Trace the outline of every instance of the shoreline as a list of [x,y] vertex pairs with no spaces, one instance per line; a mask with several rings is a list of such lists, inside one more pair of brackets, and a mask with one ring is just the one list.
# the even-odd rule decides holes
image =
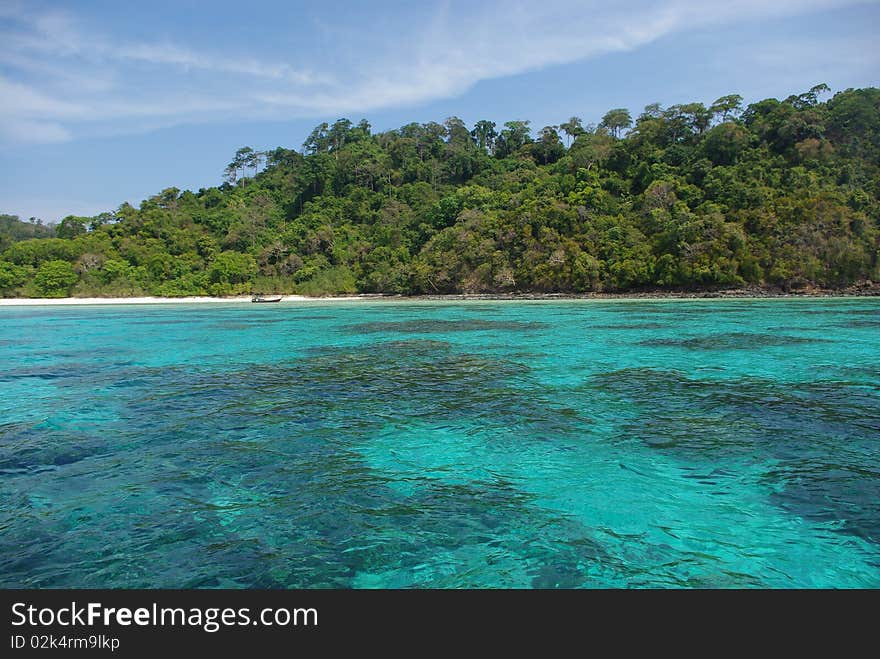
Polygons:
[[[48,305],[63,306],[102,305],[137,305],[190,304],[234,304],[251,303],[251,296],[213,297],[207,296],[167,297],[143,296],[141,297],[98,297],[38,298],[0,298],[0,306],[44,306]],[[282,302],[295,302],[329,300],[362,300],[364,296],[313,297],[297,295],[283,295]]]
[[[476,294],[441,294],[412,296],[384,294],[359,294],[336,296],[283,295],[281,302],[316,303],[323,302],[414,301],[544,301],[583,300],[675,300],[764,299],[800,299],[880,297],[880,285],[872,283],[839,289],[808,288],[792,291],[777,289],[751,288],[710,291],[635,291],[620,293],[588,293],[584,294],[562,293]],[[62,306],[200,304],[251,304],[251,296],[216,297],[202,296],[180,297],[162,297],[144,296],[103,298],[99,297],[37,298],[0,298],[0,306]]]

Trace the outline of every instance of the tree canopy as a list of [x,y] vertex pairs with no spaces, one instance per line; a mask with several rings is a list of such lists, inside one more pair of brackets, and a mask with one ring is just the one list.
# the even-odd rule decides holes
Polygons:
[[728,94],[709,104],[648,105],[638,116],[623,108],[611,109],[595,127],[575,117],[536,130],[522,118],[500,125],[484,119],[469,127],[458,117],[376,133],[367,121],[341,119],[315,127],[299,151],[283,147],[264,152],[242,146],[227,167],[223,185],[196,191],[164,190],[135,206],[125,203],[113,212],[91,217],[68,216],[55,228],[0,215],[0,292],[4,295],[228,295],[255,290],[315,294],[363,292],[405,293],[630,291],[635,289],[821,285],[834,287],[880,277],[880,89],[851,89],[831,95],[824,84],[806,92],[744,106],[740,95]]

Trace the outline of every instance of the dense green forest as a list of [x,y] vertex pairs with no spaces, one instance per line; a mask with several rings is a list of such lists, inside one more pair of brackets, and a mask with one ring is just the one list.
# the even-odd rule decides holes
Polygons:
[[457,117],[374,134],[366,121],[355,124],[345,119],[316,127],[300,151],[281,147],[265,153],[242,147],[226,169],[224,184],[195,192],[166,189],[135,207],[125,202],[114,212],[91,217],[68,216],[53,228],[0,215],[0,293],[6,296],[230,295],[256,291],[313,294],[368,292],[419,294],[474,292],[573,292],[736,287],[746,285],[835,287],[880,277],[880,88],[852,89],[832,95],[824,84],[802,94],[743,106],[740,96],[724,96],[712,104],[649,105],[634,119],[627,109],[611,109],[598,125],[585,125],[578,117],[534,131],[528,121],[478,122],[470,128]]
[[54,226],[43,224],[42,220],[36,218],[32,218],[27,222],[22,221],[16,216],[12,215],[0,214],[0,253],[9,247],[12,243],[33,238],[41,238],[54,236]]

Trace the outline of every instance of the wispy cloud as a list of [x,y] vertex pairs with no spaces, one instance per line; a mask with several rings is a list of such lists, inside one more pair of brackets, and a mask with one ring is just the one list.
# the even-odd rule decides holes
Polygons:
[[480,4],[448,2],[422,9],[417,20],[380,25],[379,17],[360,17],[357,24],[340,23],[317,32],[309,43],[292,45],[281,54],[277,49],[246,53],[197,49],[168,39],[155,41],[116,36],[70,12],[53,9],[38,11],[20,3],[8,3],[0,11],[0,139],[41,142],[69,140],[81,135],[140,131],[147,127],[187,122],[342,115],[401,105],[412,105],[461,94],[480,81],[518,74],[616,52],[629,51],[676,32],[741,21],[755,21],[852,4],[858,0],[743,0],[725,3],[707,3],[702,0],[599,2],[548,0],[539,4],[493,2]]

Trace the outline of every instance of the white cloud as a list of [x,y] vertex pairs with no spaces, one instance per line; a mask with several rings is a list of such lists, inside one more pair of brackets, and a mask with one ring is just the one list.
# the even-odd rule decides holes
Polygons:
[[63,118],[73,119],[80,118],[87,118],[89,110],[87,106],[64,100],[42,92],[36,86],[15,82],[0,76],[0,97],[7,99],[6,103],[0,106],[0,117],[7,113],[12,116],[50,118],[56,119]]
[[[448,2],[422,12],[419,20],[381,25],[380,16],[371,18],[376,23],[332,25],[282,58],[276,53],[251,54],[207,52],[169,41],[132,41],[87,28],[70,13],[55,10],[35,12],[18,3],[9,3],[0,13],[0,116],[3,137],[23,141],[66,140],[81,134],[136,132],[147,126],[203,121],[330,116],[419,103],[461,94],[480,81],[538,70],[546,67],[634,49],[676,32],[741,21],[758,21],[850,4],[858,0],[746,0],[712,4],[702,0],[591,2],[548,0],[539,4],[500,2],[460,5]],[[322,65],[330,74],[305,65],[316,51],[328,53]]]
[[18,119],[0,124],[0,136],[9,141],[19,141],[24,135],[29,143],[55,143],[69,141],[72,137],[70,131],[57,122],[33,121]]

